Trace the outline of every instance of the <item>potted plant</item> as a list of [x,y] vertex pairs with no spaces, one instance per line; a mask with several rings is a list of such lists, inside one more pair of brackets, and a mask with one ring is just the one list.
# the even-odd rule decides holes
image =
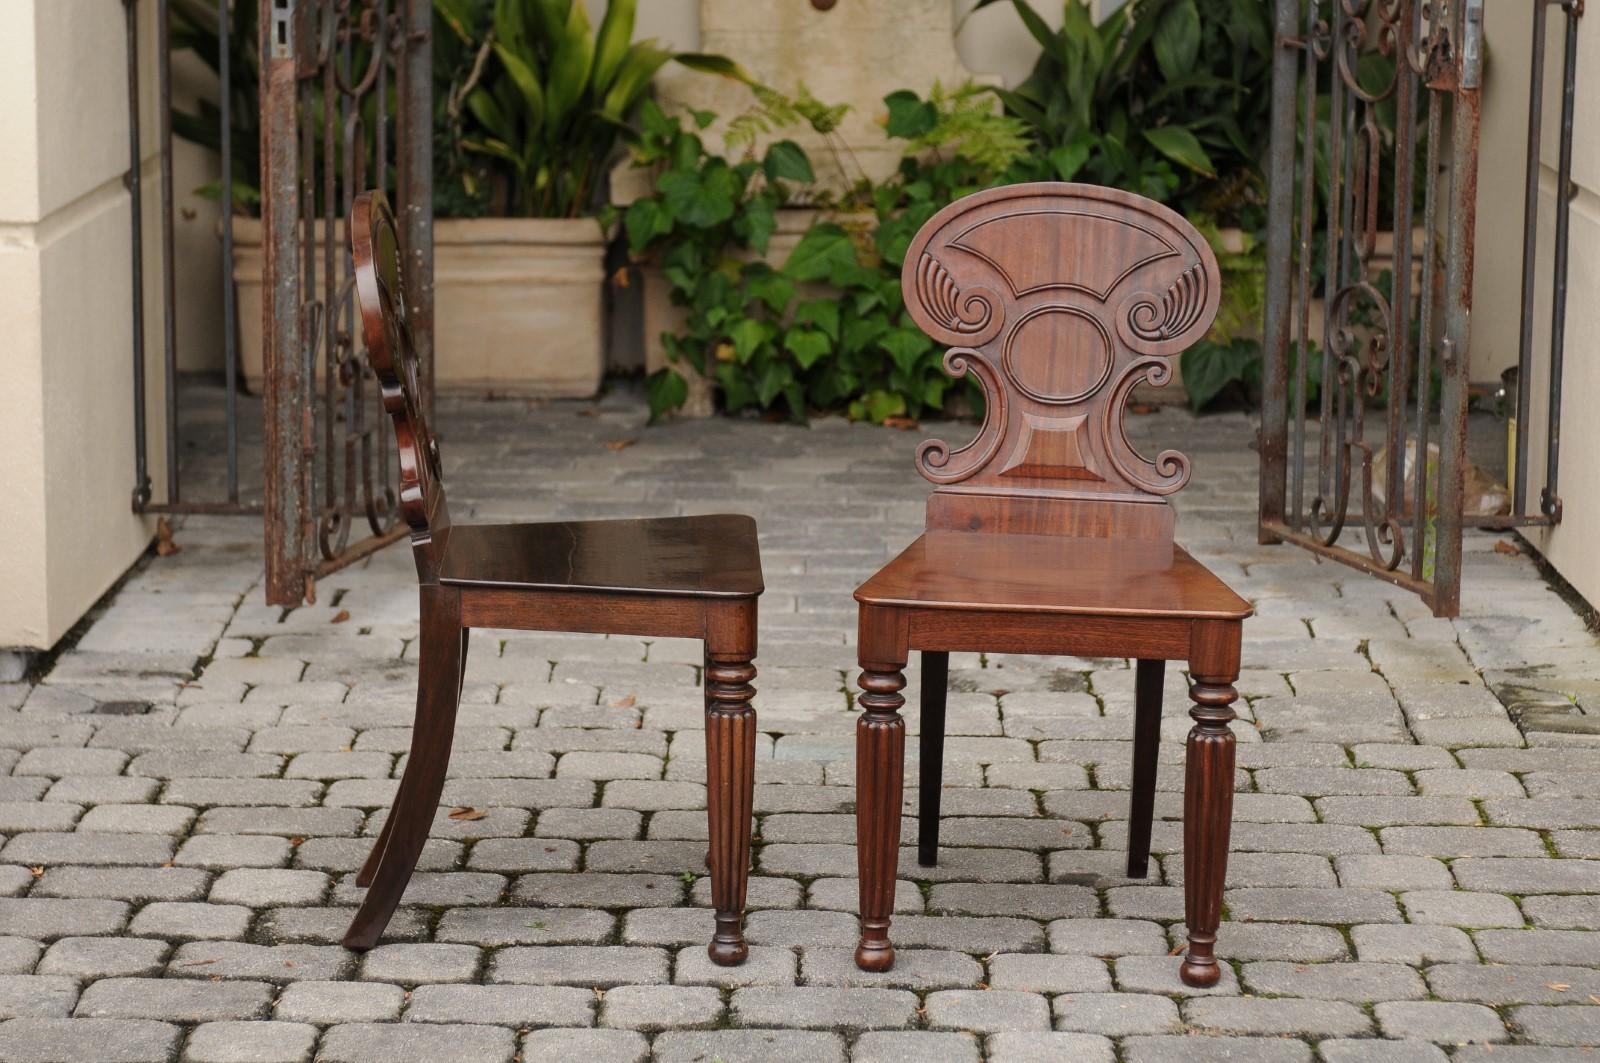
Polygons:
[[[603,177],[628,131],[627,122],[660,66],[676,58],[691,66],[706,57],[676,54],[649,41],[632,41],[637,0],[610,0],[597,28],[580,0],[435,0],[435,377],[441,387],[556,396],[593,395],[604,368],[602,300],[607,234],[600,220]],[[262,379],[261,333],[248,325],[261,316],[261,233],[254,190],[235,183],[235,259],[233,273],[239,296],[242,368],[248,387]],[[238,75],[255,69],[254,0],[239,0],[234,11],[233,53],[236,175],[252,178],[253,139],[242,135],[258,114],[255,79]],[[215,0],[184,0],[173,7],[177,44],[193,48],[215,68],[216,36],[198,31],[215,23]],[[216,139],[215,110],[203,108],[177,125],[180,134]]]
[[437,376],[441,383],[555,396],[593,395],[603,374],[603,282],[607,233],[599,218],[605,174],[627,130],[626,122],[658,69],[676,55],[650,41],[632,41],[637,0],[609,0],[597,31],[590,24],[584,3],[568,0],[446,0],[434,0],[440,26],[435,38],[449,78],[436,102],[444,129],[436,142],[444,181],[435,200],[442,208],[484,215],[442,221],[435,225]]

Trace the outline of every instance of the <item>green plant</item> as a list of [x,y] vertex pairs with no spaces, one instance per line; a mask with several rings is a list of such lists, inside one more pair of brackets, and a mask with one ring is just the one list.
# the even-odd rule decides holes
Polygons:
[[[491,196],[505,213],[519,216],[578,217],[593,212],[598,187],[628,129],[627,122],[658,69],[673,58],[692,66],[706,57],[666,50],[652,40],[632,42],[637,0],[609,0],[598,30],[592,29],[584,3],[573,0],[495,0],[491,11],[484,0],[435,0],[435,9],[462,49],[475,57],[462,82],[451,84],[451,96],[465,101],[458,142],[462,150],[480,155],[490,162]],[[462,180],[478,179],[469,168]]]
[[1085,180],[1130,190],[1183,208],[1221,214],[1233,220],[1261,198],[1260,162],[1266,143],[1270,103],[1271,35],[1266,6],[1258,0],[1136,0],[1095,25],[1086,0],[1065,0],[1062,27],[1054,31],[1025,0],[1012,0],[1014,8],[1043,50],[1030,77],[1014,90],[995,89],[1010,112],[1026,122],[1037,145],[1030,167],[1020,175],[1033,179]]
[[[232,200],[236,211],[252,212],[259,208],[260,141],[259,122],[259,78],[256,0],[235,0],[229,18],[228,39],[230,126],[229,150],[232,163]],[[217,0],[171,0],[169,29],[172,51],[190,50],[214,73],[220,73],[222,55]],[[171,115],[174,135],[219,152],[221,148],[220,105],[202,97],[191,112],[174,107]],[[212,199],[222,199],[220,180],[201,185],[198,193]]]
[[[732,163],[706,150],[697,132],[647,102],[640,115],[643,132],[634,157],[641,165],[661,167],[654,196],[633,203],[624,219],[632,253],[657,259],[677,304],[688,310],[684,333],[662,337],[671,360],[717,380],[728,410],[781,408],[794,420],[814,409],[845,409],[850,416],[880,422],[942,409],[952,381],[941,369],[941,353],[904,313],[899,272],[910,240],[927,217],[958,196],[998,182],[1026,146],[1018,123],[979,106],[979,90],[966,87],[949,93],[936,88],[926,100],[904,92],[886,97],[888,135],[904,141],[907,153],[896,176],[878,186],[860,188],[846,202],[870,207],[870,221],[855,227],[825,221],[809,228],[779,270],[758,260],[776,223],[776,209],[813,178],[809,161],[799,146],[785,139],[770,144],[762,158]],[[669,365],[648,381],[653,416],[682,403],[688,387],[679,369]],[[702,130],[714,117],[697,113],[693,122]]]

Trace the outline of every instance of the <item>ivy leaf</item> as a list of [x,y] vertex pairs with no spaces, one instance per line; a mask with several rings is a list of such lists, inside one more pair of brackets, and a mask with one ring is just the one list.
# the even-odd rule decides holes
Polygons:
[[758,196],[745,204],[743,210],[734,221],[734,231],[748,246],[759,254],[765,254],[777,223],[776,211],[772,202],[766,198]]
[[673,214],[662,199],[645,198],[634,201],[627,210],[624,223],[628,235],[630,250],[635,254],[642,252],[658,237],[668,234],[672,230]]
[[794,382],[792,370],[785,362],[775,360],[766,366],[756,383],[756,395],[763,408],[770,407],[775,399]]
[[733,216],[737,191],[737,177],[724,165],[710,166],[701,174],[679,170],[668,171],[659,178],[658,185],[668,207],[677,219],[687,226],[705,228],[720,224]]
[[1230,383],[1247,381],[1253,364],[1260,359],[1260,346],[1250,341],[1221,344],[1210,341],[1201,341],[1184,352],[1181,358],[1181,367],[1184,385],[1192,408],[1197,411],[1206,408]]
[[816,181],[814,171],[804,150],[793,140],[785,139],[773,143],[768,147],[763,162],[763,170],[770,181],[785,180],[810,183]]
[[904,416],[907,410],[905,399],[902,395],[875,389],[863,397],[865,414],[872,422],[880,424],[889,417]]
[[1089,159],[1092,150],[1087,138],[1069,144],[1056,147],[1047,154],[1059,180],[1064,181],[1072,181]]
[[934,346],[932,342],[918,330],[907,328],[893,328],[883,335],[878,342],[890,355],[897,367],[902,371],[909,374],[914,370],[920,357]]
[[796,307],[793,318],[794,325],[810,325],[820,330],[831,340],[838,340],[840,332],[840,318],[839,305],[835,300],[821,299],[803,303]]
[[890,329],[890,325],[883,316],[874,316],[856,318],[844,325],[841,346],[846,353],[853,354],[860,352]]
[[1190,130],[1181,126],[1169,125],[1145,130],[1143,134],[1147,141],[1168,158],[1190,169],[1207,176],[1215,176],[1213,163],[1198,140]]
[[647,394],[651,421],[656,421],[668,411],[682,407],[688,396],[688,385],[684,377],[677,370],[665,366],[650,376],[647,382]]
[[906,139],[916,139],[932,131],[938,122],[938,109],[932,102],[923,100],[912,90],[899,90],[884,97],[884,102],[888,109],[886,132],[891,137]]
[[802,369],[808,369],[832,351],[832,342],[827,335],[815,329],[799,327],[792,327],[785,333],[784,346],[793,356]]
[[830,278],[836,270],[857,265],[856,250],[848,234],[836,224],[826,223],[814,226],[804,234],[784,264],[783,271],[797,281],[820,281]]
[[728,338],[733,344],[739,363],[747,363],[761,346],[773,338],[777,328],[769,322],[753,318],[742,318],[729,329]]
[[776,314],[781,313],[794,297],[795,289],[794,283],[781,273],[767,269],[748,275],[746,282],[746,292],[750,298],[759,300],[765,304]]

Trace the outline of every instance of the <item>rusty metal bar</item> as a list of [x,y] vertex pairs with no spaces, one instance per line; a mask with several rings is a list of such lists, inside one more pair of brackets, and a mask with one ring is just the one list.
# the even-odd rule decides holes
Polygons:
[[301,201],[297,151],[300,138],[298,106],[297,52],[306,23],[299,0],[270,0],[259,21],[260,42],[261,98],[264,332],[264,518],[267,603],[287,606],[301,603],[305,590],[305,543],[300,486],[303,463],[301,435],[305,415],[301,322],[301,272],[297,254]]
[[[1262,346],[1263,354],[1262,418],[1258,441],[1260,457],[1258,536],[1262,542],[1276,541],[1265,532],[1268,521],[1282,522],[1286,508],[1287,432],[1290,401],[1286,387],[1288,372],[1290,269],[1268,269]],[[1268,229],[1266,253],[1268,262],[1288,264],[1293,255],[1291,244],[1294,213],[1295,139],[1295,110],[1292,103],[1272,107],[1270,130]],[[1272,74],[1272,91],[1274,101],[1294,100],[1296,92],[1300,50],[1291,40],[1297,28],[1298,0],[1277,0],[1275,7],[1275,46]]]
[[[404,133],[398,140],[397,186],[403,213],[399,220],[405,240],[407,296],[415,350],[420,364],[427,416],[433,416],[435,368],[434,353],[433,152],[432,121],[433,105],[432,36],[432,0],[403,0],[405,35],[398,102],[399,124]],[[383,467],[387,477],[388,461],[386,456]]]
[[170,0],[157,0],[157,73],[162,300],[164,419],[166,486],[163,501],[155,501],[149,473],[146,352],[144,199],[137,17],[140,0],[124,0],[127,37],[130,166],[126,182],[130,192],[133,370],[136,484],[131,499],[135,513],[245,515],[262,512],[261,504],[238,500],[238,420],[236,368],[236,308],[230,268],[233,248],[232,229],[231,82],[229,5],[219,4],[218,15],[220,110],[219,126],[223,182],[223,286],[227,390],[228,486],[226,501],[192,501],[182,498],[176,339],[177,308],[173,150]]
[[1519,383],[1516,414],[1517,435],[1513,475],[1512,514],[1526,513],[1526,486],[1528,474],[1528,432],[1531,407],[1533,316],[1529,309],[1533,305],[1536,289],[1538,204],[1543,113],[1543,91],[1547,16],[1550,0],[1535,0],[1532,6],[1534,20],[1530,72],[1524,195],[1521,300],[1522,312],[1519,337],[1518,360]]
[[1326,543],[1323,537],[1297,530],[1281,522],[1269,522],[1266,526],[1275,540],[1291,544],[1374,576],[1416,594],[1425,599],[1431,599],[1434,589],[1431,583],[1398,570],[1390,569],[1368,557],[1344,547]]
[[1451,107],[1451,209],[1446,250],[1445,301],[1445,334],[1441,347],[1443,387],[1440,415],[1441,433],[1433,582],[1430,604],[1436,617],[1455,617],[1459,612],[1462,538],[1462,515],[1466,459],[1467,354],[1470,338],[1481,101],[1481,53],[1483,0],[1466,0],[1457,13],[1457,84]]
[[234,204],[232,140],[231,6],[226,2],[219,2],[218,7],[220,164],[221,204],[224,377],[225,383],[225,414],[227,438],[227,500],[236,505],[239,500],[239,468],[236,293],[232,277],[234,242],[233,217]]
[[177,412],[176,295],[175,289],[174,186],[172,136],[172,93],[170,27],[170,0],[157,0],[157,39],[160,166],[163,323],[163,340],[166,438],[167,499],[169,503],[180,501],[181,484],[179,470],[180,449]]
[[[1547,435],[1546,481],[1540,496],[1540,512],[1556,523],[1561,519],[1562,507],[1558,486],[1563,371],[1568,280],[1572,157],[1573,151],[1578,19],[1581,14],[1581,4],[1574,0],[1564,4],[1567,18],[1564,56],[1560,143],[1556,184],[1556,216]],[[1525,447],[1523,422],[1519,422],[1518,449]],[[1518,399],[1527,389],[1528,379],[1523,376]]]
[[140,90],[137,21],[139,0],[124,0],[126,26],[129,139],[130,161],[126,181],[130,196],[132,319],[133,392],[135,447],[135,483],[132,495],[133,510],[141,513],[151,500],[152,484],[148,473],[146,392],[145,387],[145,333],[143,276],[142,165],[140,135]]

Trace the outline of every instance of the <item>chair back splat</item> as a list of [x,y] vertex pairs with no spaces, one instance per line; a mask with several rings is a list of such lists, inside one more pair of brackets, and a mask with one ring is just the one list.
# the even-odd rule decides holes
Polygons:
[[1215,318],[1220,296],[1220,275],[1214,253],[1199,232],[1178,213],[1136,195],[1094,185],[1049,182],[1004,186],[963,198],[940,211],[919,231],[906,256],[902,279],[906,305],[915,322],[936,341],[951,345],[943,364],[952,376],[976,375],[984,392],[987,414],[974,440],[953,451],[943,440],[928,440],[916,451],[917,470],[937,486],[926,507],[928,529],[1172,540],[1173,514],[1165,499],[1189,481],[1189,460],[1174,449],[1147,458],[1130,446],[1124,424],[1129,395],[1140,381],[1161,387],[1172,378],[1172,359],[1203,336]]
[[356,196],[352,212],[351,241],[357,299],[370,363],[380,385],[384,407],[392,419],[399,456],[399,505],[409,527],[419,571],[426,579],[435,575],[449,525],[438,448],[429,426],[418,383],[419,369],[406,307],[401,256],[395,221],[383,192],[369,191]]

